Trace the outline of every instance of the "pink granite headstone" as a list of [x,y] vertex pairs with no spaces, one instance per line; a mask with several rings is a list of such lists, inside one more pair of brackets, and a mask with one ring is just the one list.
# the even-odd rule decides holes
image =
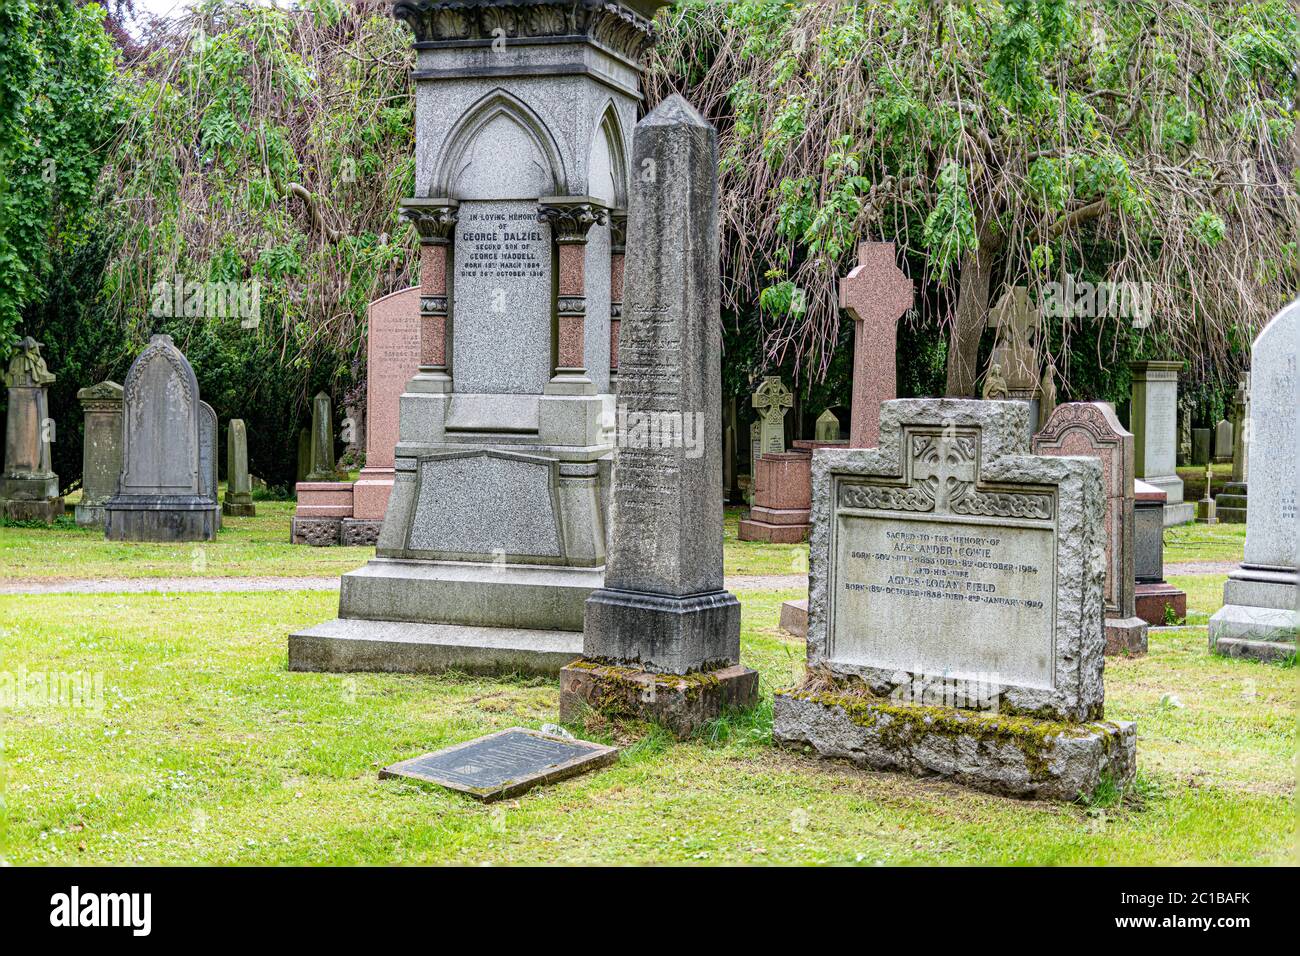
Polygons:
[[400,397],[419,366],[420,287],[416,286],[396,292],[370,303],[368,315],[366,462],[353,489],[352,518],[380,521],[384,516],[394,480],[394,450],[398,440],[398,414]]
[[855,347],[849,443],[851,447],[874,447],[879,441],[880,404],[896,397],[896,328],[898,319],[913,305],[913,282],[896,266],[895,245],[891,241],[859,244],[857,266],[839,282],[840,307],[846,310],[855,323]]

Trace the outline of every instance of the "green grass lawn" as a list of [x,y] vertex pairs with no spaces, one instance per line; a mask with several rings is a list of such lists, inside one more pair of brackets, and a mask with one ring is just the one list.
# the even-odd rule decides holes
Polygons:
[[1222,524],[1208,525],[1191,523],[1164,529],[1164,560],[1166,564],[1195,561],[1240,562],[1244,553],[1246,524]]
[[626,745],[618,764],[487,808],[461,795],[376,777],[383,765],[511,725],[538,726],[557,718],[558,687],[546,680],[288,673],[285,631],[334,614],[332,593],[279,593],[0,596],[0,672],[84,672],[103,675],[101,710],[31,705],[4,710],[5,841],[0,853],[10,863],[777,863],[1255,863],[1284,861],[1292,844],[1295,669],[1209,656],[1202,627],[1155,633],[1147,658],[1107,661],[1107,717],[1139,721],[1140,797],[1106,808],[1015,801],[979,794],[953,785],[861,770],[774,748],[770,742],[771,692],[799,675],[805,648],[776,627],[780,602],[800,592],[743,591],[743,659],[762,673],[762,704],[754,713],[718,723],[699,739],[679,744],[644,726],[588,725],[583,735]]
[[0,526],[0,579],[54,579],[182,577],[319,576],[337,575],[360,566],[375,553],[373,547],[340,547],[318,548],[290,544],[290,520],[296,504],[291,501],[256,501],[257,516],[249,518],[226,517],[214,542],[183,545],[107,541],[101,529],[83,529],[76,526],[69,514],[55,528]]

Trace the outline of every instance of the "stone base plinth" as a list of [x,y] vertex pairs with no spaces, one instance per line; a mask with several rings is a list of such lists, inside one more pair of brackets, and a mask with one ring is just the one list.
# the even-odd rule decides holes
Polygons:
[[799,543],[807,539],[811,529],[809,510],[785,510],[765,508],[755,505],[751,510],[749,516],[738,522],[738,539],[746,541],[759,541],[771,543]]
[[391,467],[367,467],[362,469],[354,486],[353,495],[353,514],[355,518],[382,522],[394,485],[395,470]]
[[369,519],[346,518],[341,521],[341,543],[345,546],[374,546],[377,542],[380,531],[383,523],[382,519],[375,520]]
[[1214,500],[1210,498],[1198,500],[1196,507],[1196,515],[1195,519],[1196,523],[1208,524],[1212,525],[1218,523],[1216,504]]
[[584,624],[584,654],[587,658],[636,666],[648,671],[681,674],[727,666],[737,662],[739,655],[740,606],[736,597],[725,590],[683,597],[603,588],[593,592],[586,602]]
[[105,533],[107,540],[165,542],[193,542],[214,540],[219,526],[220,510],[216,501],[202,496],[119,495],[109,500],[106,505]]
[[1247,484],[1243,482],[1229,482],[1216,498],[1217,514],[1220,523],[1229,523],[1240,524],[1245,523],[1248,505]]
[[1091,794],[1106,777],[1121,787],[1133,780],[1136,768],[1136,727],[1130,722],[1060,723],[974,711],[893,702],[882,698],[825,692],[795,691],[775,695],[773,739],[783,746],[808,748],[823,758],[841,758],[874,770],[897,771],[923,777],[939,777],[980,790],[1017,797],[1070,801]]
[[77,503],[74,508],[74,517],[76,524],[80,527],[94,527],[103,528],[106,517],[106,512],[103,504],[93,504]]
[[560,718],[567,722],[580,721],[589,710],[611,719],[652,721],[665,727],[679,739],[685,739],[706,723],[722,715],[725,711],[752,708],[758,700],[758,672],[738,664],[714,670],[681,675],[656,673],[627,667],[594,662],[585,659],[573,662],[561,669]]
[[1137,616],[1129,618],[1106,618],[1104,623],[1105,627],[1105,647],[1104,654],[1108,656],[1136,656],[1145,655],[1148,651],[1148,622]]
[[1164,507],[1163,524],[1165,528],[1184,524],[1194,521],[1196,514],[1196,507],[1194,502],[1178,502],[1171,504],[1166,504]]
[[1244,566],[1230,574],[1224,586],[1224,605],[1211,617],[1208,628],[1209,650],[1220,655],[1267,660],[1285,660],[1296,653],[1297,633],[1300,628],[1300,613],[1297,609],[1297,572],[1256,566]]
[[781,607],[779,623],[782,629],[796,637],[806,639],[808,628],[808,599],[800,599],[784,602]]
[[4,499],[0,502],[0,512],[7,521],[37,521],[51,524],[65,512],[65,505],[62,496],[51,499],[40,500]]
[[450,669],[475,674],[522,674],[555,677],[563,666],[581,655],[582,637],[580,632],[381,621],[336,619],[291,633],[287,642],[290,671],[337,672],[436,673]]
[[250,494],[246,492],[233,494],[227,493],[222,505],[222,515],[236,517],[253,517],[256,513],[256,509]]
[[333,546],[341,543],[342,518],[332,517],[299,517],[295,515],[291,520],[291,543],[315,546]]
[[1186,619],[1187,607],[1186,593],[1162,581],[1154,583],[1138,583],[1135,588],[1135,612],[1137,617],[1154,626],[1162,626],[1171,622],[1165,608],[1172,608],[1172,617],[1174,622],[1180,622]]

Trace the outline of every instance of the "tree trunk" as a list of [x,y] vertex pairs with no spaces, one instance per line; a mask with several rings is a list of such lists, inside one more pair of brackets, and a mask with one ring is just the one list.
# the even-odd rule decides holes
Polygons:
[[987,321],[992,274],[1004,240],[988,226],[980,226],[978,248],[965,254],[962,259],[958,299],[948,349],[946,396],[961,398],[974,397],[978,368],[979,344]]

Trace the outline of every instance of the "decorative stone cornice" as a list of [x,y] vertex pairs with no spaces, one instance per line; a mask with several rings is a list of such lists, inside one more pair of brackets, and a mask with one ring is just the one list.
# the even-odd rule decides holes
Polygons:
[[609,217],[611,232],[611,253],[616,254],[624,254],[626,246],[626,235],[628,216],[627,210],[610,210]]
[[655,10],[664,5],[660,0],[626,0],[619,2],[604,0],[397,0],[393,6],[393,16],[405,22],[413,31],[417,44],[440,42],[488,42],[499,39],[566,38],[592,41],[636,62],[654,40],[652,21]]
[[401,217],[413,223],[420,236],[421,244],[447,244],[451,241],[458,215],[458,204],[456,200],[440,198],[413,198],[402,200]]
[[555,239],[558,243],[584,243],[591,226],[607,222],[609,212],[602,203],[589,196],[571,197],[545,197],[539,200],[538,221],[549,224]]

